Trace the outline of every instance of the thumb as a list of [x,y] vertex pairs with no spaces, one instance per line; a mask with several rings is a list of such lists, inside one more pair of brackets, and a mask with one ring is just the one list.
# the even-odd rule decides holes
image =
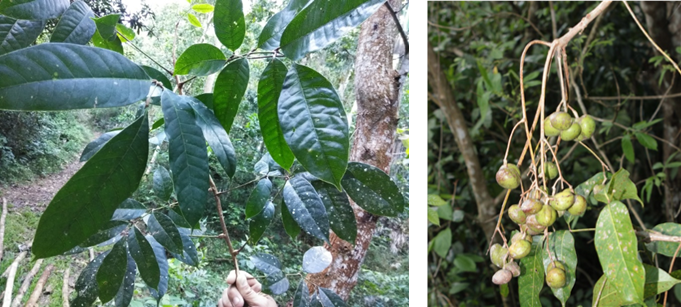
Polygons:
[[249,284],[245,273],[240,272],[236,279],[236,286],[239,292],[242,296],[246,302],[253,306],[262,306],[266,305],[267,301],[265,297],[254,291]]

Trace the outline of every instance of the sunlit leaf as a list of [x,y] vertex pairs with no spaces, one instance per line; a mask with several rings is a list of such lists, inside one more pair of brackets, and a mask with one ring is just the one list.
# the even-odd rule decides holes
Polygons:
[[174,75],[186,75],[205,76],[220,71],[226,62],[226,58],[220,49],[210,44],[196,44],[192,45],[185,50],[176,61]]
[[245,23],[241,0],[216,0],[214,10],[214,22],[215,34],[220,42],[226,47],[233,51],[237,50],[241,46],[245,36],[245,32],[246,28]]
[[248,60],[242,58],[230,63],[222,69],[217,78],[214,85],[213,104],[213,109],[217,117],[227,133],[229,134],[233,123],[239,108],[239,106],[247,88],[250,72]]
[[258,117],[263,140],[268,150],[272,157],[279,165],[288,170],[292,165],[294,160],[294,156],[285,139],[279,121],[277,111],[277,107],[280,95],[287,72],[287,67],[280,61],[275,59],[270,62],[262,73],[261,77],[258,84]]
[[627,135],[622,138],[621,144],[623,152],[625,156],[630,163],[634,163],[635,161],[635,156],[633,148],[633,144],[632,144],[630,135]]

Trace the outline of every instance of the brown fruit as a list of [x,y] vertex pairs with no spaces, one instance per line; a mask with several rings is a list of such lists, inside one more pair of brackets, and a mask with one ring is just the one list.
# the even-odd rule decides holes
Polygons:
[[576,216],[582,216],[586,210],[587,207],[586,200],[583,196],[579,195],[576,194],[574,200],[575,198],[573,205],[567,210],[571,215]]
[[550,204],[555,210],[562,211],[567,210],[574,202],[574,196],[572,192],[568,189],[566,189],[556,194],[550,202]]
[[560,288],[564,286],[565,286],[566,278],[565,271],[559,268],[553,268],[548,271],[546,277],[546,282],[549,287],[554,288]]
[[539,225],[547,227],[552,225],[555,221],[557,217],[557,215],[556,211],[552,207],[548,205],[544,205],[541,211],[539,211],[536,215],[536,220]]
[[506,189],[516,189],[520,185],[521,179],[518,170],[516,173],[516,169],[511,168],[507,165],[501,167],[496,174],[496,179],[499,185]]
[[552,126],[556,129],[562,131],[564,131],[570,128],[570,127],[573,123],[573,118],[568,114],[564,112],[556,112],[549,116],[551,123]]
[[512,274],[509,270],[503,269],[498,271],[493,275],[492,280],[494,284],[499,285],[505,284],[509,282],[512,278]]
[[504,268],[505,269],[511,272],[514,277],[518,277],[520,274],[520,268],[518,264],[514,261],[510,261],[512,262],[507,263]]
[[520,208],[526,215],[530,215],[534,214],[538,212],[542,209],[543,204],[535,199],[529,198],[524,200],[522,204],[521,203]]
[[521,224],[525,223],[526,218],[526,214],[522,211],[518,205],[517,204],[509,207],[508,212],[508,214],[509,218],[517,224]]
[[504,257],[508,252],[508,250],[496,242],[490,249],[490,259],[494,265],[501,268],[504,264]]
[[509,255],[514,259],[519,259],[523,258],[529,254],[531,250],[531,244],[529,241],[525,240],[519,240],[511,244],[508,250],[509,251]]

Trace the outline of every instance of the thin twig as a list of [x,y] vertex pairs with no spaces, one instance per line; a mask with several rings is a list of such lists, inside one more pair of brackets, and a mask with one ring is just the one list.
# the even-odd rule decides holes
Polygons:
[[387,0],[384,4],[390,13],[393,19],[402,38],[405,46],[405,55],[409,54],[409,43],[408,38],[403,28],[400,23],[399,18],[396,13],[391,6]]
[[220,198],[217,191],[217,188],[211,176],[209,176],[209,180],[211,191],[213,194],[216,202],[216,206],[217,210],[224,236],[225,242],[227,243],[233,262],[235,269],[235,275],[238,276],[238,272],[239,270],[237,256],[238,252],[236,252],[232,245],[226,225],[222,209],[221,202]]
[[1,200],[3,201],[2,208],[2,214],[0,217],[0,259],[1,261],[3,257],[4,245],[4,240],[5,224],[7,213],[7,203],[5,197]]
[[[671,263],[669,268],[668,273],[671,274],[673,269],[675,260],[681,249],[681,244],[679,244],[672,258]],[[665,293],[663,303],[663,307],[666,306],[668,291],[665,291]]]

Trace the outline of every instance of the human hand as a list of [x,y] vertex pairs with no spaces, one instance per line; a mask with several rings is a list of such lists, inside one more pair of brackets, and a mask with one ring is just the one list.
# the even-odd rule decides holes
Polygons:
[[277,304],[272,297],[261,293],[262,285],[250,274],[244,271],[240,271],[237,278],[235,271],[231,271],[227,278],[227,282],[230,286],[224,290],[222,296],[217,305],[219,307],[242,307],[246,306],[253,307],[277,307]]

